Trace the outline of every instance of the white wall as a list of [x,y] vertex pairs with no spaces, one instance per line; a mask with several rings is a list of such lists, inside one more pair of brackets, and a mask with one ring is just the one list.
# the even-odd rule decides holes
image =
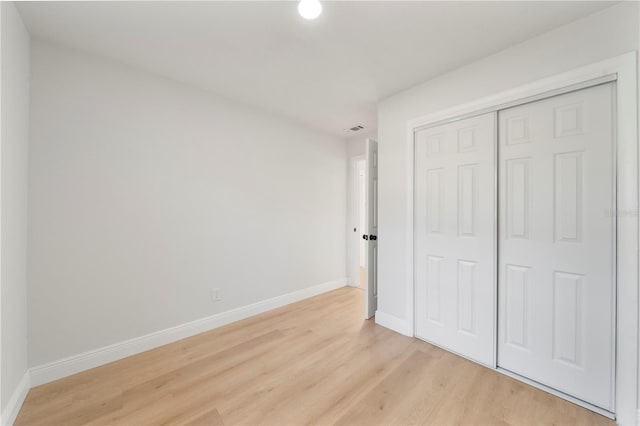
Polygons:
[[1,60],[2,64],[1,87],[1,134],[0,159],[1,179],[0,276],[0,320],[1,324],[0,335],[1,407],[3,415],[3,421],[7,421],[8,402],[19,392],[18,386],[27,370],[27,314],[26,283],[27,226],[27,168],[28,162],[30,41],[29,36],[13,3],[9,2],[1,2]]
[[[294,291],[346,277],[346,148],[344,140],[317,133],[294,123],[116,63],[35,41],[32,47],[32,69],[29,237],[29,361],[34,366]],[[221,287],[223,300],[217,303],[211,301],[211,288]]]
[[418,117],[460,104],[627,52],[638,48],[638,2],[627,2],[606,9],[454,71],[386,99],[379,103],[378,123],[380,167],[379,172],[379,284],[378,311],[393,319],[394,324],[404,324],[408,329],[411,322],[409,310],[411,283],[407,282],[406,220],[407,214],[407,182],[408,178],[406,128],[407,120]]

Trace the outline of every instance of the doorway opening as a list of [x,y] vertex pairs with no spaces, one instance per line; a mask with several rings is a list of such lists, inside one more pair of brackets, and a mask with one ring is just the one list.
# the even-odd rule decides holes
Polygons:
[[367,209],[365,192],[366,188],[365,174],[366,160],[363,157],[355,162],[355,214],[356,230],[355,234],[357,251],[356,261],[357,261],[356,271],[358,271],[358,287],[364,290],[366,281],[366,240],[360,236],[365,233],[366,225],[366,221]]
[[349,285],[364,290],[366,286],[366,241],[363,237],[366,231],[367,206],[366,195],[366,156],[363,154],[350,157],[349,184],[349,217],[348,242],[348,267]]
[[365,318],[369,319],[374,317],[377,306],[377,203],[378,181],[377,171],[378,165],[377,142],[371,139],[365,139],[365,155],[351,157],[350,192],[351,207],[350,218],[351,228],[349,234],[349,273],[351,285],[364,290],[365,310]]

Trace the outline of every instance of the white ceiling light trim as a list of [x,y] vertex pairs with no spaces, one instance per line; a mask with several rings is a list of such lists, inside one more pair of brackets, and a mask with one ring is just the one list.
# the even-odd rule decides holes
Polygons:
[[298,11],[300,15],[304,18],[309,20],[316,19],[322,12],[322,6],[319,0],[301,0],[298,5]]

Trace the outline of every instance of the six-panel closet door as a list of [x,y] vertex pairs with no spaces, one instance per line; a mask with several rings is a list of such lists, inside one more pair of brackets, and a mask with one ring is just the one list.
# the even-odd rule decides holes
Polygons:
[[495,287],[496,200],[495,187],[496,113],[491,113],[415,132],[415,256],[416,336],[487,365],[494,365],[496,296]]
[[614,196],[613,87],[610,83],[499,111],[499,260],[498,365],[502,368],[608,410],[613,411],[614,344],[615,242]]

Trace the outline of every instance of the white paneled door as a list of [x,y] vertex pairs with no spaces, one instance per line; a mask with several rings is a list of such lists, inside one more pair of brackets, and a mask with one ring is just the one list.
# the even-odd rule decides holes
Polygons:
[[494,365],[495,343],[496,282],[495,271],[496,214],[495,141],[496,113],[479,116],[415,132],[415,248],[416,336],[487,365]]
[[[500,367],[613,412],[615,240],[614,195],[613,82],[504,110],[499,112],[499,257],[498,363]],[[432,259],[442,259],[441,255],[435,252]]]

